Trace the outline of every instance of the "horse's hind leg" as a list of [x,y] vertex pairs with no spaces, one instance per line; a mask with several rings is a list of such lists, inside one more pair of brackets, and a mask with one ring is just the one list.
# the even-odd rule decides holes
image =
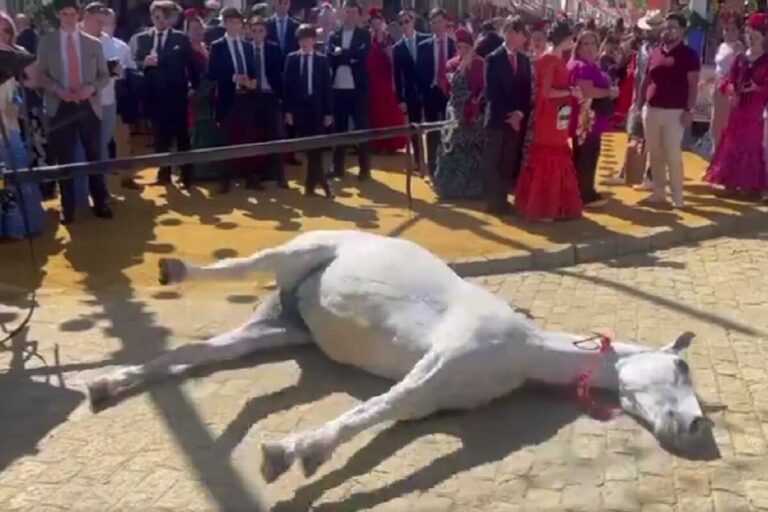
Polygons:
[[275,293],[259,306],[253,317],[245,324],[229,332],[213,337],[205,342],[182,346],[165,353],[147,363],[120,368],[109,374],[97,378],[87,383],[87,390],[92,407],[105,400],[121,392],[152,380],[179,374],[189,369],[217,362],[232,360],[251,353],[271,348],[300,345],[311,342],[310,333],[303,327],[282,314],[272,315],[271,310],[279,311],[279,295]]
[[296,459],[300,458],[305,476],[311,476],[337,446],[366,429],[381,422],[417,419],[432,414],[441,403],[437,399],[441,389],[442,363],[439,355],[428,352],[413,368],[405,378],[385,393],[372,398],[348,411],[335,419],[318,428],[293,435],[279,442],[262,443],[262,474],[267,482],[271,482],[288,470]]
[[271,272],[277,276],[279,286],[283,289],[292,289],[295,283],[290,281],[300,279],[313,269],[332,260],[344,235],[332,232],[316,232],[302,235],[278,247],[265,249],[247,257],[223,259],[209,265],[199,266],[173,258],[162,258],[159,263],[159,282],[164,285],[170,283],[195,280],[239,280],[254,272]]

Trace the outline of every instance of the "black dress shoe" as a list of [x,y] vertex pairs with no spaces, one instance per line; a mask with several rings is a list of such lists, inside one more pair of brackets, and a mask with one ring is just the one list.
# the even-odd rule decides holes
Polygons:
[[306,189],[304,193],[304,196],[307,197],[313,197],[317,196],[315,190],[311,189]]
[[219,193],[222,194],[226,194],[230,192],[231,190],[231,183],[229,182],[222,182],[220,185],[219,189]]
[[504,216],[505,215],[511,215],[513,212],[512,204],[508,203],[504,203],[499,205],[488,206],[486,210],[488,214]]
[[69,225],[73,223],[74,221],[74,215],[70,215],[62,214],[60,218],[60,224],[63,225]]
[[113,213],[110,207],[106,204],[98,208],[94,207],[93,209],[94,215],[97,217],[105,219],[109,219],[113,218]]
[[335,195],[329,183],[325,183],[321,185],[323,186],[322,187],[324,194],[327,199],[331,199],[335,198]]
[[265,186],[260,183],[260,182],[255,181],[251,181],[246,183],[246,188],[250,190],[258,191],[262,191],[266,190]]
[[280,181],[278,181],[278,187],[282,189],[288,189],[290,188],[288,182],[284,180]]
[[371,176],[370,171],[363,171],[365,172],[360,172],[358,175],[358,181],[366,181],[370,180]]

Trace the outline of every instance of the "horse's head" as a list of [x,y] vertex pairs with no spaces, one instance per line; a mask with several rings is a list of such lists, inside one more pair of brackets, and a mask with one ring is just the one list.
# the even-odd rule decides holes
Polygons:
[[687,332],[678,337],[676,341],[660,350],[643,352],[623,357],[617,363],[619,386],[619,397],[622,408],[630,414],[646,422],[661,442],[675,448],[684,449],[702,437],[711,428],[711,422],[705,416],[694,389],[688,364],[681,358],[681,353],[691,344],[694,334]]

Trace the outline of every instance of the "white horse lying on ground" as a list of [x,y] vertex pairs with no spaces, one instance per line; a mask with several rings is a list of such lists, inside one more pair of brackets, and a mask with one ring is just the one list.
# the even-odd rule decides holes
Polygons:
[[[179,347],[146,364],[126,367],[87,383],[92,405],[153,378],[177,374],[191,367],[234,358],[269,348],[314,343],[331,359],[398,382],[389,391],[368,400],[318,428],[295,434],[279,442],[263,443],[263,476],[272,482],[299,459],[306,477],[312,475],[338,445],[379,422],[422,418],[440,410],[476,408],[514,390],[528,380],[563,385],[571,384],[598,360],[595,351],[579,349],[574,343],[582,338],[572,334],[544,331],[492,293],[459,277],[446,264],[413,242],[354,231],[317,231],[301,235],[279,247],[263,250],[249,257],[228,259],[202,267],[172,259],[160,261],[161,284],[202,279],[242,279],[252,272],[272,272],[279,289],[258,306],[252,318],[234,331],[217,336],[204,343]],[[679,356],[694,336],[687,332],[662,349],[613,342],[592,374],[593,386],[618,392],[622,409],[644,421],[664,444],[684,449],[710,429],[693,388],[688,366]]]

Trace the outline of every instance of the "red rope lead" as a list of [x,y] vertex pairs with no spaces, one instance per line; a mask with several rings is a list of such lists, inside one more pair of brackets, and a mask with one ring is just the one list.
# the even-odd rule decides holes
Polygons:
[[593,363],[589,369],[579,374],[575,382],[577,398],[583,409],[589,416],[602,421],[608,420],[616,416],[617,412],[616,408],[600,403],[593,397],[591,391],[594,372],[597,371],[602,363],[602,358],[613,350],[611,344],[611,337],[601,334],[597,334],[593,337],[578,341],[573,343],[577,346],[585,342],[592,341],[599,339],[600,345],[598,349]]

